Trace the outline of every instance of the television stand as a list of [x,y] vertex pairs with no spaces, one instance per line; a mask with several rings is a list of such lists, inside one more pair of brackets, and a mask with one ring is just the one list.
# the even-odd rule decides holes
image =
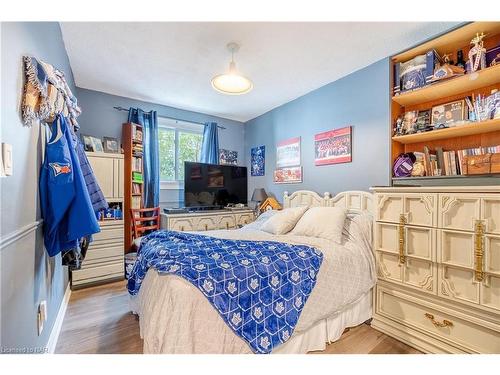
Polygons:
[[202,231],[226,229],[237,229],[247,224],[251,223],[255,219],[253,210],[248,208],[242,208],[235,210],[222,209],[214,210],[204,210],[191,212],[177,213],[161,213],[161,229],[180,231]]

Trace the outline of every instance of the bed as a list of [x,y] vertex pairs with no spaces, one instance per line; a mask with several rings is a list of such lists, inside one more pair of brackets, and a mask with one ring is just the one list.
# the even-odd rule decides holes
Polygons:
[[[372,226],[373,199],[370,193],[359,191],[348,191],[332,196],[328,193],[321,196],[311,191],[297,191],[292,194],[284,193],[284,208],[305,206],[314,207],[343,207],[347,214],[341,243],[334,243],[327,239],[288,234],[276,235],[265,232],[250,224],[240,229],[211,231],[202,234],[219,239],[265,241],[275,241],[286,244],[307,245],[322,252],[323,261],[317,275],[316,284],[304,306],[290,338],[285,342],[272,350],[273,354],[296,354],[325,349],[327,343],[338,340],[346,328],[356,326],[370,319],[372,315],[372,289],[376,280],[372,243]],[[247,342],[233,331],[201,292],[189,282],[177,275],[161,274],[152,268],[147,271],[138,294],[131,297],[131,308],[139,317],[141,336],[144,340],[144,353],[199,354],[215,353],[249,354],[254,352]]]

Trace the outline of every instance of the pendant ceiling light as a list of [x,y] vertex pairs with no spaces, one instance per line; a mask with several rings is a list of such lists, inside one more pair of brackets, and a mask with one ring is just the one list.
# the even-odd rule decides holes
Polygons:
[[243,76],[237,71],[236,67],[236,63],[234,61],[234,53],[238,51],[240,46],[236,43],[228,43],[227,48],[231,53],[232,57],[229,66],[229,70],[227,73],[215,76],[211,81],[212,87],[217,91],[225,94],[234,95],[238,95],[245,94],[251,91],[253,87],[252,81],[247,78]]

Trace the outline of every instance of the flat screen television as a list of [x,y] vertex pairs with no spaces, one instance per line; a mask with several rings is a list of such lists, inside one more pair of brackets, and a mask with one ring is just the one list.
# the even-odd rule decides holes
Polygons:
[[225,207],[229,204],[247,204],[247,168],[238,166],[210,164],[194,162],[184,162],[184,206],[193,209],[219,209]]

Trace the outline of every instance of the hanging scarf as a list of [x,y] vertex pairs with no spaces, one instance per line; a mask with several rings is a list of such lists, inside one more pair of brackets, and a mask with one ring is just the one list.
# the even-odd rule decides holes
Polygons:
[[78,125],[76,118],[80,115],[81,111],[77,104],[77,99],[73,94],[66,81],[63,73],[49,64],[30,56],[23,56],[24,63],[25,81],[23,97],[21,108],[23,121],[24,125],[30,127],[35,123],[39,121],[46,122],[52,122],[59,112],[69,119],[70,123],[78,129]]

